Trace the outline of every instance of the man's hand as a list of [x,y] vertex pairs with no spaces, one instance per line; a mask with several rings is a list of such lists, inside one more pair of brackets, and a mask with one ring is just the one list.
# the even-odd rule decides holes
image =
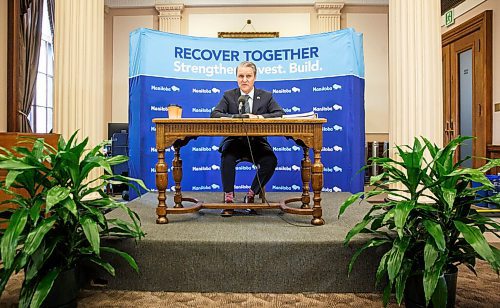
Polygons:
[[247,114],[249,117],[250,118],[265,118],[261,115]]

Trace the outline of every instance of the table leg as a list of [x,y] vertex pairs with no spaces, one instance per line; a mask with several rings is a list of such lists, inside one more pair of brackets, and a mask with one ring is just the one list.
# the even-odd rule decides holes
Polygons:
[[175,203],[174,208],[183,208],[182,202],[182,198],[181,185],[180,185],[182,178],[182,160],[180,157],[180,147],[176,146],[174,146],[174,158],[172,162],[173,170],[173,178],[175,183],[175,187],[174,202]]
[[302,193],[302,204],[301,208],[310,208],[309,203],[310,205],[310,200],[309,185],[311,177],[311,162],[309,156],[309,148],[305,147],[303,149],[304,157],[301,161],[301,173],[303,185],[302,188],[303,192]]
[[158,191],[158,205],[156,211],[157,216],[156,224],[166,224],[168,223],[166,207],[166,189],[168,184],[167,171],[167,165],[165,161],[165,149],[157,149],[158,155],[158,161],[156,165],[156,184]]
[[314,163],[312,167],[312,187],[314,192],[313,203],[314,201],[313,210],[313,218],[311,222],[314,225],[322,225],[326,222],[322,219],[321,196],[321,191],[323,187],[323,165],[321,162],[321,149],[314,148]]

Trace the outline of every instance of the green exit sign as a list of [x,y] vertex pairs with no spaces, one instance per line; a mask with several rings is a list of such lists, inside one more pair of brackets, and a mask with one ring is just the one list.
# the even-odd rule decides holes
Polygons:
[[445,26],[449,26],[453,24],[454,24],[455,19],[454,17],[454,13],[453,8],[445,13]]

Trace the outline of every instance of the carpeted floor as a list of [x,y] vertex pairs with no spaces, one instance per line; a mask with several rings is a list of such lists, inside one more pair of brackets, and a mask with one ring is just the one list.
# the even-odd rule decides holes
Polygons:
[[[381,294],[371,293],[301,293],[287,294],[265,293],[210,293],[188,292],[153,292],[102,290],[81,290],[79,297],[78,307],[361,307],[365,308],[372,307],[382,307]],[[500,279],[491,269],[487,263],[479,261],[476,267],[478,275],[477,277],[464,266],[460,267],[458,282],[456,307],[483,307],[487,308],[500,307]],[[22,283],[23,276],[19,274],[11,278],[0,300],[0,308],[7,307],[17,307],[19,291]],[[394,300],[388,307],[398,307]]]
[[[266,293],[191,293],[119,291],[112,291],[84,290],[80,293],[78,307],[361,307],[365,308],[374,307],[382,307],[381,294],[327,293],[270,294]],[[500,279],[485,262],[479,262],[477,266],[478,278],[465,267],[460,267],[458,282],[456,307],[485,308],[500,307]],[[17,300],[22,280],[22,275],[17,275],[12,278],[0,300],[0,307],[17,307]],[[388,307],[398,307],[394,300]]]

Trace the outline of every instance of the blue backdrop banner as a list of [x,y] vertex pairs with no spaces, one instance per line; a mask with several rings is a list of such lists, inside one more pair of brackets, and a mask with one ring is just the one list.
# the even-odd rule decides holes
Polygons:
[[[236,67],[241,61],[253,61],[258,69],[255,87],[272,92],[274,97],[287,114],[302,113],[312,111],[328,121],[323,127],[322,162],[324,166],[324,192],[348,191],[353,192],[363,191],[364,173],[357,172],[364,164],[364,71],[362,35],[351,29],[306,36],[267,39],[226,39],[193,37],[162,32],[146,29],[138,29],[130,34],[129,99],[129,172],[131,176],[143,179],[148,188],[155,190],[155,166],[157,159],[153,118],[167,117],[167,105],[172,104],[181,105],[183,109],[182,118],[207,118],[226,90],[237,88]],[[183,170],[182,191],[221,191],[220,156],[218,148],[222,137],[204,137],[192,141],[182,148]],[[269,141],[278,157],[278,164],[275,174],[266,187],[267,191],[301,191],[300,161],[302,157],[302,149],[291,140],[279,137],[270,137]],[[247,191],[256,172],[250,164],[242,163],[237,168],[235,191]],[[174,150],[169,147],[166,151],[166,161],[170,168]],[[169,168],[169,192],[173,187],[173,179]]]

